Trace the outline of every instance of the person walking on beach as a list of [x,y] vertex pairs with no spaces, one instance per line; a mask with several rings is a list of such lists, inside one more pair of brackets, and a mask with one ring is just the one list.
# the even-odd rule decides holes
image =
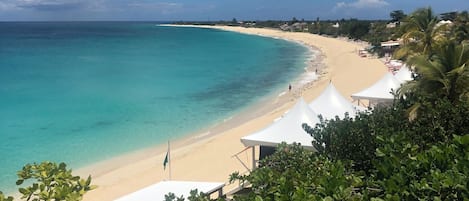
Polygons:
[[292,88],[291,84],[289,84],[289,92],[290,92]]

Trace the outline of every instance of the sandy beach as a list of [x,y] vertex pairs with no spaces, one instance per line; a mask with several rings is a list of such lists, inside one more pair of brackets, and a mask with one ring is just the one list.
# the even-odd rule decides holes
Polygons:
[[[353,93],[357,92],[369,86],[382,77],[387,72],[385,66],[378,58],[367,58],[359,57],[358,50],[364,48],[364,44],[339,39],[331,38],[305,33],[286,32],[270,29],[215,26],[206,27],[248,34],[252,34],[285,39],[298,42],[321,51],[323,67],[320,71],[320,76],[317,81],[301,86],[293,85],[293,91],[282,96],[273,98],[267,102],[259,103],[252,112],[243,112],[231,119],[209,128],[205,131],[171,143],[171,180],[227,182],[230,174],[236,171],[243,173],[248,171],[233,155],[245,149],[240,141],[241,137],[248,135],[269,125],[275,119],[279,117],[294,104],[296,99],[301,96],[308,102],[312,101],[327,85],[331,79],[337,89],[345,96],[349,97]],[[147,186],[169,178],[169,169],[163,170],[163,160],[166,153],[166,144],[158,147],[142,150],[99,163],[76,171],[79,175],[84,176],[91,174],[93,178],[93,184],[98,185],[97,189],[85,194],[85,201],[101,201],[112,200]],[[251,152],[247,151],[238,155],[239,159],[249,165]],[[308,69],[314,71],[317,66],[313,66]],[[228,186],[224,191],[229,191],[232,186]]]

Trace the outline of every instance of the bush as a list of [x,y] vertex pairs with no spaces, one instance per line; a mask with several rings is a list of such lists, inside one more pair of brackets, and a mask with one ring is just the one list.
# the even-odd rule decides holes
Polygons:
[[0,191],[0,201],[13,201],[13,197],[5,197],[5,194],[4,196],[3,192]]
[[379,134],[387,134],[395,132],[402,127],[395,125],[401,125],[406,119],[404,110],[399,108],[378,108],[372,113],[362,113],[351,119],[348,115],[343,119],[335,119],[327,121],[323,121],[314,128],[304,125],[305,130],[312,135],[315,141],[312,142],[315,148],[320,152],[324,153],[331,158],[337,160],[351,160],[353,163],[353,168],[357,171],[363,171],[368,172],[372,167],[371,161],[375,159],[375,151],[377,147],[375,136]]
[[382,146],[382,142],[376,140],[376,136],[381,136],[385,138],[401,133],[404,137],[410,143],[419,145],[419,149],[423,150],[431,147],[434,143],[451,141],[454,134],[469,133],[469,104],[465,102],[455,105],[446,99],[439,99],[433,102],[424,102],[421,106],[422,112],[419,117],[412,121],[408,121],[407,108],[412,105],[409,101],[397,100],[393,106],[388,108],[375,108],[372,113],[362,113],[353,119],[347,116],[343,119],[336,119],[327,121],[323,121],[314,128],[304,125],[305,130],[312,135],[315,141],[312,142],[315,148],[335,160],[352,160],[355,171],[364,171],[368,173],[373,167],[372,161],[376,159],[375,152],[376,148]]
[[[81,200],[83,196],[86,192],[96,188],[96,186],[91,185],[91,179],[90,175],[87,179],[82,179],[78,176],[73,176],[71,170],[67,169],[66,164],[64,163],[57,164],[52,162],[43,162],[41,163],[27,164],[17,173],[18,175],[17,185],[21,185],[25,182],[31,181],[31,185],[26,187],[19,188],[19,192],[23,195],[21,198],[26,200],[43,201],[59,200],[76,201]],[[2,192],[0,192],[0,201],[13,201],[12,197],[5,198]]]
[[405,123],[407,135],[411,141],[425,149],[434,144],[440,142],[451,141],[454,134],[464,134],[469,133],[469,110],[469,102],[461,102],[458,104],[453,103],[447,99],[438,99],[433,101],[422,101],[421,111],[416,119],[411,122],[407,122]]
[[419,146],[408,142],[398,143],[405,138],[400,135],[396,135],[389,138],[378,137],[385,145],[377,150],[377,159],[374,163],[375,167],[375,171],[369,179],[369,184],[381,190],[373,196],[389,200],[467,200],[469,197],[469,192],[467,187],[469,183],[469,135],[459,136],[455,136],[451,142],[441,142],[424,151],[419,151]]
[[341,161],[332,161],[325,157],[304,149],[299,145],[291,145],[281,144],[275,153],[260,162],[259,168],[254,170],[250,175],[242,177],[234,175],[243,181],[248,181],[252,186],[252,191],[250,194],[236,198],[235,200],[262,200],[266,201],[281,200],[321,200],[325,199],[342,200],[355,200],[360,199],[361,195],[355,193],[354,188],[359,187],[362,183],[360,176],[351,175],[347,171],[349,164]]

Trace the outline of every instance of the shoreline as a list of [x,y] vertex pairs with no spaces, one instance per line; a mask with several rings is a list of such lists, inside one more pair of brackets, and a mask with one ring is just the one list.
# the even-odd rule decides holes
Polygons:
[[[266,111],[271,111],[272,107],[264,106],[266,102],[273,104],[279,102],[282,106],[285,100],[281,101],[278,99],[287,98],[291,101],[295,100],[299,97],[294,95],[308,84],[312,84],[319,78],[319,74],[313,79],[305,79],[305,77],[309,76],[313,68],[324,70],[324,65],[321,52],[317,49],[301,42],[282,38],[274,38],[279,40],[283,40],[299,44],[307,49],[307,57],[305,60],[304,72],[299,75],[292,80],[293,86],[300,86],[292,90],[292,94],[288,94],[288,90],[276,91],[254,102],[250,105],[244,107],[231,116],[218,123],[211,124],[199,130],[186,134],[171,141],[171,147],[176,149],[212,137],[255,118],[260,115],[265,114]],[[95,172],[95,175],[99,176],[106,173],[115,168],[108,167],[109,164],[119,164],[124,165],[123,163],[133,159],[143,159],[148,153],[165,153],[166,151],[167,144],[163,143],[146,148],[136,150],[119,155],[106,160],[100,161],[77,169],[76,172],[77,172],[84,176],[86,172]],[[205,26],[189,25],[164,25],[163,26],[180,27],[207,28]],[[224,30],[218,27],[209,27],[208,28]],[[268,36],[260,35],[256,35],[259,36],[273,38]]]
[[[234,27],[210,26],[193,26],[200,28],[212,28],[246,34],[252,34],[267,37],[278,38],[300,43],[319,50],[318,59],[322,60],[323,66],[321,75],[317,81],[310,82],[292,92],[261,103],[256,103],[243,109],[237,114],[225,121],[209,127],[201,132],[188,135],[172,142],[171,147],[173,171],[172,179],[179,180],[226,182],[230,173],[237,171],[243,173],[245,169],[232,155],[244,149],[240,141],[240,137],[247,135],[263,128],[279,117],[294,104],[296,98],[302,96],[309,102],[318,95],[332,79],[340,92],[347,96],[370,85],[386,72],[384,65],[377,59],[361,58],[351,50],[361,46],[346,41],[303,33],[284,32],[271,29],[265,29]],[[168,179],[167,171],[163,171],[163,159],[166,152],[166,144],[164,144],[123,155],[78,169],[74,172],[82,177],[91,174],[93,178],[93,184],[98,185],[97,189],[86,194],[84,200],[112,200],[157,182]],[[370,78],[363,79],[353,84],[347,84],[352,80],[348,79],[362,69],[358,66],[369,67],[373,65],[381,65],[382,67],[376,66],[372,71],[368,72]],[[358,64],[352,65],[351,73],[342,65],[350,63],[350,59],[357,61],[362,60],[367,65]],[[342,54],[346,54],[351,57],[344,63],[334,61]],[[340,54],[336,55],[333,50],[344,45],[348,48],[343,48]],[[242,154],[242,159],[246,162],[250,161],[248,154]],[[250,109],[262,105],[257,111],[250,113]],[[307,67],[311,66],[310,57],[307,62]],[[322,44],[315,44],[316,40],[322,41]],[[334,40],[337,45],[328,44]],[[341,91],[341,86],[349,88]],[[202,132],[208,128],[209,132]]]

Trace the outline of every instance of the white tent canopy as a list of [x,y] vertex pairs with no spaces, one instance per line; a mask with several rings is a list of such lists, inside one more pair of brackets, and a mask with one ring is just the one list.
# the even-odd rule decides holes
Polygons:
[[381,46],[383,47],[387,47],[398,46],[400,45],[399,41],[388,41],[384,42],[381,42]]
[[400,86],[401,82],[394,77],[391,73],[386,73],[381,79],[371,86],[357,93],[353,94],[352,93],[352,98],[357,99],[365,99],[369,100],[373,102],[383,102],[392,101],[394,97],[391,93],[391,91],[396,91]]
[[157,183],[117,199],[114,201],[165,201],[165,196],[169,193],[174,193],[176,197],[182,196],[186,198],[190,195],[190,191],[195,189],[206,194],[210,194],[220,190],[224,187],[224,183],[212,182],[199,182],[177,181],[164,181]]
[[264,146],[275,146],[283,142],[290,144],[294,142],[299,143],[305,147],[313,148],[312,144],[313,138],[302,128],[302,124],[306,123],[311,126],[315,126],[316,123],[319,123],[319,120],[317,116],[309,107],[301,97],[296,104],[284,117],[277,121],[272,124],[266,128],[255,133],[241,138],[241,142],[248,147],[259,145]]
[[402,66],[398,72],[394,75],[394,77],[403,83],[407,81],[409,81],[413,80],[412,75],[412,73],[406,65]]
[[336,115],[340,118],[345,117],[345,113],[348,112],[350,117],[354,117],[360,111],[364,111],[365,108],[358,106],[354,105],[339,93],[332,83],[331,81],[327,87],[316,99],[312,101],[309,105],[314,112],[322,116],[326,119],[334,119]]

